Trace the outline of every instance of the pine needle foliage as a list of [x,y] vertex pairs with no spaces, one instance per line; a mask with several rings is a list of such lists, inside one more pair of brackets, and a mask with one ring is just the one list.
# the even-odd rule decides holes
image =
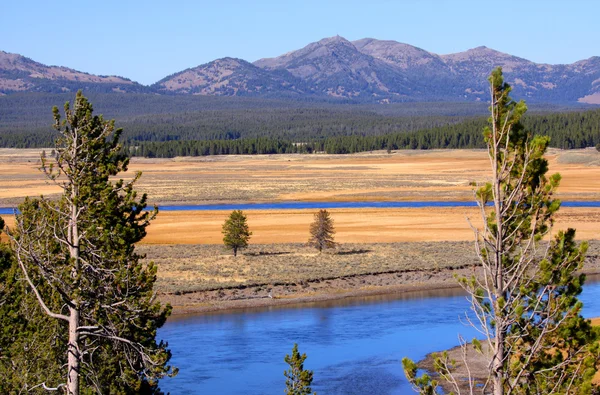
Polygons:
[[285,391],[286,395],[310,395],[312,392],[311,386],[313,379],[313,371],[304,369],[304,362],[307,358],[306,354],[300,355],[297,344],[294,344],[291,355],[286,355],[284,361],[291,367],[283,373],[286,378],[286,389]]
[[308,245],[314,247],[320,252],[324,249],[335,248],[336,244],[334,241],[334,236],[335,232],[334,227],[334,222],[329,212],[325,209],[321,209],[314,215],[314,219],[310,226],[309,231],[310,237],[309,235]]
[[[453,377],[453,362],[443,357],[435,358],[436,372],[461,394],[461,383],[468,383],[469,393],[502,395],[515,394],[595,394],[600,390],[591,381],[599,366],[599,331],[581,316],[582,304],[576,297],[581,293],[585,276],[577,273],[582,267],[588,243],[576,243],[574,229],[552,233],[553,219],[560,207],[560,201],[553,196],[560,181],[559,173],[547,177],[548,163],[544,156],[550,140],[545,136],[535,136],[523,127],[521,120],[527,109],[524,101],[516,102],[510,98],[511,87],[504,82],[501,68],[497,68],[490,74],[491,102],[489,124],[484,130],[492,172],[491,181],[475,190],[483,225],[482,229],[472,226],[475,233],[475,249],[481,263],[472,277],[459,279],[461,286],[470,294],[471,314],[466,319],[483,337],[482,341],[475,339],[469,344],[461,340],[464,356],[469,346],[483,355],[486,362],[487,380],[478,383],[471,377]],[[426,376],[416,377],[412,364],[407,360],[404,364],[406,375],[418,392],[427,393],[433,389]]]
[[156,341],[157,329],[164,324],[171,311],[171,306],[162,306],[155,298],[156,265],[141,262],[143,257],[135,252],[135,246],[146,234],[146,228],[157,213],[157,209],[146,211],[146,195],[138,196],[133,186],[141,174],[136,174],[130,182],[112,179],[127,170],[128,158],[123,156],[119,139],[122,130],[114,128],[114,121],[106,121],[100,116],[93,115],[93,107],[79,91],[73,107],[67,102],[64,108],[65,120],[61,119],[60,111],[54,106],[55,127],[60,135],[56,144],[56,158],[42,157],[42,170],[48,179],[64,191],[58,200],[26,199],[16,217],[16,230],[10,234],[16,258],[29,295],[35,298],[39,313],[45,317],[48,326],[59,325],[58,335],[51,340],[63,353],[53,362],[64,370],[61,380],[38,382],[38,386],[62,389],[68,394],[91,393],[129,394],[136,393],[160,393],[157,379],[177,373],[168,364],[170,353],[165,343]]
[[232,250],[235,257],[239,249],[247,248],[248,242],[252,233],[249,229],[246,215],[240,210],[234,210],[222,226],[223,240],[225,247]]

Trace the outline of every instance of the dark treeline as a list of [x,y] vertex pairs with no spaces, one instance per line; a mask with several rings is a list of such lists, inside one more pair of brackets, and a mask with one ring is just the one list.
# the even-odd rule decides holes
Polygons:
[[[487,105],[483,103],[450,102],[422,103],[397,103],[385,105],[348,104],[341,101],[307,101],[234,97],[168,96],[141,94],[110,94],[90,92],[88,96],[94,104],[95,113],[104,114],[106,119],[115,119],[118,126],[124,129],[123,139],[133,145],[138,142],[185,140],[225,140],[267,137],[278,140],[300,141],[317,140],[333,136],[358,135],[380,135],[408,131],[413,131],[461,122],[475,116],[481,116],[487,113]],[[52,106],[56,105],[60,108],[64,102],[73,100],[73,94],[23,93],[0,97],[0,147],[32,148],[53,146],[55,135],[52,130]],[[536,105],[535,110],[544,112],[574,110],[570,108]]]
[[[415,131],[367,135],[313,136],[304,140],[271,137],[249,138],[231,138],[212,140],[186,140],[155,142],[142,142],[130,143],[130,153],[135,156],[162,157],[243,154],[264,154],[324,152],[336,154],[352,153],[377,150],[465,148],[485,148],[482,131],[488,120],[481,117],[453,124]],[[525,127],[538,134],[551,136],[551,145],[556,148],[571,149],[589,147],[600,143],[600,109],[586,112],[529,115],[524,120]]]
[[[124,129],[123,140],[133,154],[167,157],[181,155],[246,154],[294,152],[316,152],[347,153],[383,149],[418,149],[482,147],[481,130],[486,121],[482,116],[487,113],[487,105],[483,103],[399,103],[388,105],[357,105],[242,98],[194,96],[190,97],[135,94],[113,94],[91,93],[89,98],[94,101],[95,112],[104,114],[106,119],[116,118],[116,124]],[[33,94],[29,93],[0,97],[0,147],[33,148],[53,146],[56,133],[51,129],[51,107],[72,99],[72,94]],[[552,136],[552,145],[563,148],[574,148],[598,144],[598,110],[586,112],[557,112],[574,109],[538,106],[533,108],[538,114],[529,114],[524,122],[531,130]]]

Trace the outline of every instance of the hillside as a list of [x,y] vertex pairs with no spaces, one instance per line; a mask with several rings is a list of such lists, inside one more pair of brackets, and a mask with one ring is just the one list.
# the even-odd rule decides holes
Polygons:
[[23,56],[0,51],[0,94],[13,94],[19,92],[72,92],[78,89],[99,93],[148,93],[174,95],[231,96],[279,99],[283,98],[301,101],[325,101],[349,103],[435,102],[488,101],[487,75],[495,67],[502,65],[506,80],[513,86],[513,97],[533,103],[576,104],[600,104],[600,57],[594,57],[569,64],[558,65],[540,64],[482,46],[459,53],[440,55],[400,42],[367,38],[350,42],[339,35],[311,43],[303,48],[272,58],[261,59],[253,63],[230,57],[219,59],[172,74],[149,86],[144,86],[122,77],[92,75],[65,67],[43,65]]
[[0,51],[0,94],[19,92],[50,92],[54,93],[76,91],[80,89],[95,92],[145,92],[147,88],[137,83],[125,78],[114,76],[99,76],[82,72],[61,66],[47,66],[20,55]]

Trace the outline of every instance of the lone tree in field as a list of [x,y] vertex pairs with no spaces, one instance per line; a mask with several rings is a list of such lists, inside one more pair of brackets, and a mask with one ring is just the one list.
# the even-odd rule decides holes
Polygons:
[[170,306],[163,307],[155,299],[156,266],[142,262],[134,247],[146,234],[146,228],[156,214],[156,210],[146,211],[146,195],[139,197],[133,188],[139,173],[129,182],[109,180],[127,168],[128,159],[121,154],[121,147],[118,142],[121,130],[114,130],[114,121],[106,121],[100,116],[94,116],[92,106],[79,91],[73,107],[65,103],[65,120],[61,121],[59,110],[54,106],[55,127],[59,132],[55,160],[42,157],[42,170],[49,180],[59,186],[63,192],[58,200],[26,199],[16,217],[16,230],[10,234],[17,261],[28,288],[27,293],[35,298],[39,311],[46,315],[47,327],[57,327],[56,337],[51,339],[52,349],[63,350],[55,362],[65,370],[60,382],[52,382],[52,376],[35,386],[63,390],[68,394],[90,393],[158,393],[158,378],[177,373],[167,364],[171,356],[166,344],[155,340],[156,332],[164,323],[171,310]]
[[285,391],[286,395],[310,395],[312,392],[311,386],[313,379],[313,371],[304,369],[304,362],[307,358],[306,354],[299,355],[297,344],[294,344],[291,356],[289,355],[285,356],[284,360],[290,367],[290,369],[285,371],[284,375],[286,378],[286,389]]
[[309,229],[310,237],[309,235],[308,245],[316,248],[320,252],[324,249],[331,248],[335,248],[336,244],[334,241],[334,236],[335,232],[333,224],[333,220],[327,210],[322,209],[314,215],[314,219]]
[[252,234],[249,230],[246,217],[241,210],[234,210],[230,215],[223,225],[222,230],[223,236],[224,234],[223,241],[225,246],[233,251],[234,256],[237,256],[238,249],[247,248],[249,239]]
[[[459,383],[466,379],[471,393],[510,394],[594,394],[591,381],[598,367],[598,331],[580,316],[582,305],[576,298],[581,291],[585,276],[575,274],[582,266],[587,246],[586,242],[579,245],[574,242],[575,230],[560,231],[550,240],[542,241],[550,232],[554,215],[560,207],[560,201],[552,197],[560,181],[559,173],[546,178],[548,163],[544,157],[549,141],[548,137],[534,136],[523,128],[520,121],[527,108],[524,102],[515,103],[509,96],[511,89],[504,81],[500,67],[489,76],[492,102],[490,124],[484,131],[492,172],[492,180],[476,191],[477,201],[484,224],[482,229],[475,229],[476,251],[480,261],[479,273],[470,278],[462,278],[460,283],[470,296],[472,313],[466,318],[483,335],[483,342],[474,339],[470,346],[462,342],[463,351],[470,347],[483,354],[486,360],[487,380],[479,388],[470,376],[458,378],[453,375],[453,362],[445,355],[436,359],[435,365],[442,378],[448,380],[459,393]],[[411,361],[405,360],[404,367],[410,382],[422,393],[431,393],[432,387],[426,377],[417,378]]]

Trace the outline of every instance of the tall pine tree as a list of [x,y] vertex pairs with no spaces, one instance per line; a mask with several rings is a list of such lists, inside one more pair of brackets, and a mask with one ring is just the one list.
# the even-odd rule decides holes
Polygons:
[[[471,377],[453,378],[453,364],[445,355],[435,361],[438,372],[460,392],[460,383],[467,383],[471,393],[512,394],[592,394],[598,391],[590,381],[598,368],[598,331],[581,316],[582,305],[577,298],[583,288],[584,276],[576,273],[583,265],[587,243],[575,244],[575,230],[557,232],[553,238],[549,238],[554,216],[560,207],[560,201],[553,196],[560,181],[559,173],[547,178],[548,163],[544,156],[549,143],[549,137],[534,136],[522,126],[520,121],[527,108],[524,102],[515,102],[509,96],[511,89],[504,81],[499,67],[489,77],[491,89],[490,125],[484,131],[491,167],[491,181],[477,189],[477,200],[483,220],[483,229],[475,228],[476,250],[481,264],[478,273],[470,278],[462,278],[460,283],[470,296],[472,315],[469,320],[484,337],[483,343],[474,338],[472,345],[486,360],[487,380],[476,384]],[[432,389],[426,377],[416,377],[411,361],[403,360],[405,372],[414,386],[423,393]]]
[[20,213],[16,218],[16,229],[11,236],[20,270],[44,315],[60,327],[57,347],[64,352],[55,363],[65,367],[61,382],[41,382],[42,387],[65,388],[68,394],[90,393],[158,393],[158,378],[177,373],[168,364],[170,354],[165,343],[155,341],[156,332],[164,323],[171,310],[170,306],[163,307],[155,300],[154,283],[156,279],[156,266],[143,263],[134,245],[146,235],[146,229],[157,211],[146,211],[146,195],[138,197],[134,187],[138,174],[130,182],[112,181],[111,177],[127,170],[128,159],[123,156],[119,142],[121,130],[115,130],[113,121],[106,121],[100,116],[94,116],[92,106],[79,91],[73,107],[65,103],[65,120],[61,121],[59,110],[54,108],[55,128],[61,133],[56,145],[56,160],[42,157],[42,169],[48,179],[62,188],[63,192],[58,202],[44,198],[26,200],[20,207]]

